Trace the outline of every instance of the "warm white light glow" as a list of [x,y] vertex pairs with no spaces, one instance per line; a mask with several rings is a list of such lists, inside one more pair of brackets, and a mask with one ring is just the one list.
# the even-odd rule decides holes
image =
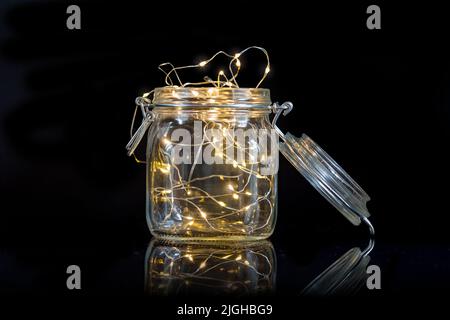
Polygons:
[[172,96],[173,96],[178,99],[180,98],[180,97],[176,91],[174,89],[172,92]]

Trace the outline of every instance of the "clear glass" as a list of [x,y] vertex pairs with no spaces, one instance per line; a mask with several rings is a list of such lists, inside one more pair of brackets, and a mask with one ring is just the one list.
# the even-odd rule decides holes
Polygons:
[[[272,132],[269,120],[270,109],[266,104],[266,108],[250,107],[216,107],[196,106],[192,107],[156,106],[153,110],[156,116],[148,135],[147,164],[147,219],[150,230],[154,236],[167,239],[190,240],[256,240],[268,238],[273,232],[276,219],[276,213],[278,154],[278,136]],[[241,132],[254,132],[241,139],[237,138]],[[215,163],[208,163],[207,155],[212,155]],[[260,143],[264,134],[266,140],[264,149]],[[180,138],[180,134],[188,134],[189,139]]]
[[273,246],[269,241],[247,242],[172,242],[157,240],[152,240],[147,250],[145,262],[145,284],[146,292],[153,295],[213,294],[218,296],[227,295],[239,296],[269,294],[275,290],[276,280],[276,256]]

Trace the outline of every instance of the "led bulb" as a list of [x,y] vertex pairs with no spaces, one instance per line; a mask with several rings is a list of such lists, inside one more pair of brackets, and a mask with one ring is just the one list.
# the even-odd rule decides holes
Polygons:
[[224,202],[220,201],[218,201],[218,204],[223,207],[227,206],[226,205]]
[[207,63],[207,61],[201,61],[199,64],[200,67],[204,67]]

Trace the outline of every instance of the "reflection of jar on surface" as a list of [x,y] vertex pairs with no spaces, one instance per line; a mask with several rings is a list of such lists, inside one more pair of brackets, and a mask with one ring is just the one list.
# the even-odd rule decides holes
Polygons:
[[255,240],[269,237],[273,231],[276,218],[276,171],[278,163],[278,136],[273,131],[268,117],[271,112],[269,89],[197,88],[165,88],[156,89],[153,102],[154,121],[149,132],[147,162],[147,220],[153,234],[158,237],[184,239],[200,239]]
[[190,243],[175,243],[153,240],[150,244],[146,256],[146,289],[150,294],[161,295],[186,294],[192,293],[201,294],[232,295],[265,294],[269,293],[275,288],[276,268],[276,257],[273,247],[270,242],[266,241],[247,243],[216,242]]

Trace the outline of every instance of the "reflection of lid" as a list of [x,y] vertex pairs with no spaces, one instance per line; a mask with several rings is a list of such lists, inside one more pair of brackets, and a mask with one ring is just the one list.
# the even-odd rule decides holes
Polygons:
[[168,86],[155,89],[152,104],[156,106],[197,107],[222,107],[233,108],[246,107],[270,109],[271,102],[269,89],[255,88],[203,87],[182,87]]
[[367,277],[367,273],[366,272],[370,257],[363,252],[358,248],[352,248],[337,260],[313,280],[302,292],[303,295],[321,296],[332,295],[347,295],[355,293],[364,283]]
[[280,142],[280,151],[299,172],[337,209],[354,225],[360,225],[361,219],[368,218],[370,215],[365,204],[371,199],[365,192],[335,161],[311,139],[304,133],[300,139],[289,133],[281,136],[284,142]]

